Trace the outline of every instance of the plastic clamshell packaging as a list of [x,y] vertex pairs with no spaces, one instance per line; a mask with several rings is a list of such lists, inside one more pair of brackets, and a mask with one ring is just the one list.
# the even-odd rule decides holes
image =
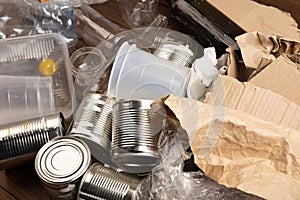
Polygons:
[[61,112],[67,120],[72,114],[76,105],[74,89],[72,80],[68,49],[66,44],[62,37],[58,34],[45,34],[39,35],[0,40],[0,114],[0,125],[6,124],[56,113]]

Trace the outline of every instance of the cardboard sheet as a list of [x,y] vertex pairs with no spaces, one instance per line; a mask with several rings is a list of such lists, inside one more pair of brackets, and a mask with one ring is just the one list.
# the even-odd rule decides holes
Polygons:
[[240,1],[232,0],[207,0],[211,4],[233,21],[247,32],[259,31],[267,35],[275,34],[283,36],[295,41],[300,41],[300,31],[297,27],[296,21],[291,17],[289,13],[284,12],[276,8],[269,6],[262,5],[250,0],[238,0]]
[[[266,89],[261,88],[254,85],[248,82],[240,82],[235,79],[231,77],[225,76],[219,76],[217,80],[214,83],[211,93],[207,95],[206,102],[210,103],[216,106],[223,106],[241,111],[272,123],[299,130],[300,132],[300,106],[284,97],[281,95]],[[295,90],[294,94],[298,92]]]
[[300,82],[300,64],[297,64],[288,59],[286,55],[282,55],[256,75],[251,79],[248,82],[262,88],[268,89],[281,95],[285,97],[296,104],[300,105],[300,88],[299,90]]
[[165,104],[173,111],[183,127],[187,132],[189,137],[190,143],[195,159],[196,164],[211,178],[221,184],[231,187],[235,187],[243,191],[257,195],[266,199],[300,199],[300,132],[293,129],[285,128],[244,113],[240,111],[220,106],[214,106],[189,99],[182,98],[171,95],[165,100]]

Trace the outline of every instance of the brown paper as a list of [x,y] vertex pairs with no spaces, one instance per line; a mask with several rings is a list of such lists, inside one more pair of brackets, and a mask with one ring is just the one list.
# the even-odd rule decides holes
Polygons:
[[195,162],[206,174],[206,175],[219,183],[229,187],[235,187],[243,191],[268,199],[300,199],[300,132],[292,129],[284,128],[273,123],[264,121],[251,115],[248,115],[240,111],[220,106],[213,106],[189,99],[181,98],[171,95],[164,103],[173,111],[188,134],[192,151],[195,157]]
[[297,27],[296,21],[291,17],[289,13],[284,12],[276,8],[269,6],[262,5],[250,0],[238,0],[240,1],[232,0],[207,0],[211,4],[233,21],[247,32],[258,31],[267,35],[275,34],[280,35],[295,41],[300,41],[300,31]]
[[300,92],[299,88],[300,84],[300,64],[297,64],[288,59],[286,55],[282,55],[264,69],[259,73],[249,80],[249,82],[259,87],[265,88],[277,93],[283,96],[297,104],[300,105]]
[[[214,83],[211,93],[207,95],[206,103],[207,102],[217,106],[223,106],[241,111],[248,114],[252,115],[267,121],[284,126],[295,129],[300,130],[300,106],[284,97],[281,95],[266,89],[261,88],[254,85],[248,82],[240,82],[233,78],[226,76],[219,76],[217,80]],[[299,92],[298,91],[294,91],[294,94]],[[293,94],[289,95],[292,96]]]
[[256,69],[256,73],[260,72],[264,68],[271,63],[278,57],[284,53],[294,62],[300,63],[300,43],[290,40],[280,36],[274,35],[265,35],[261,33],[257,32],[253,32],[249,33],[246,33],[237,37],[236,38],[238,44],[241,50],[242,55],[244,63],[245,63],[246,67]]

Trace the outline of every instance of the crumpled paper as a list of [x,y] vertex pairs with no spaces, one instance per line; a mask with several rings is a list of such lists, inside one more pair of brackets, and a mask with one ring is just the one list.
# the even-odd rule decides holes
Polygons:
[[200,58],[195,60],[191,68],[190,72],[190,76],[187,88],[187,97],[190,98],[197,100],[203,100],[208,89],[211,85],[217,78],[219,74],[226,74],[227,70],[227,66],[224,66],[225,61],[227,56],[223,56],[219,59],[216,58],[216,54],[215,49],[214,47],[204,48],[204,56]]
[[204,171],[206,175],[219,183],[229,187],[234,187],[246,192],[268,199],[300,199],[300,132],[295,130],[277,125],[260,119],[242,112],[221,106],[214,106],[190,99],[182,98],[171,95],[164,102],[174,113],[180,122],[182,127],[187,131],[192,151],[195,157],[195,163]]
[[276,35],[270,35],[268,36],[262,33],[256,31],[254,32],[246,33],[236,37],[237,42],[241,50],[242,55],[244,63],[245,63],[246,67],[256,69],[256,74],[263,69],[272,62],[278,57],[284,53],[294,62],[300,62],[300,43],[286,38],[282,36]]
[[170,200],[184,200],[182,199],[191,200],[201,199],[220,200],[218,199],[227,200],[239,199],[256,200],[262,200],[259,197],[245,193],[234,188],[227,188],[206,177],[204,173],[200,171],[192,171],[184,172],[184,159],[190,157],[190,153],[185,152],[185,141],[182,141],[176,134],[175,138],[170,139],[166,145],[158,151],[161,158],[158,165],[153,169],[151,174],[143,180],[136,191],[137,192],[134,200]]

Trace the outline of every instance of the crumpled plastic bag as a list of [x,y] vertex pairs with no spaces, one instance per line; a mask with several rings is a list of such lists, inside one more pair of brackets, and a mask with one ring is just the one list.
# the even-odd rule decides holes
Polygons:
[[10,38],[14,37],[50,33],[60,33],[65,39],[69,46],[75,45],[77,38],[74,28],[73,10],[72,5],[70,0],[50,0],[47,2],[41,3],[37,0],[13,0],[9,1],[5,0],[0,2],[0,39]]

